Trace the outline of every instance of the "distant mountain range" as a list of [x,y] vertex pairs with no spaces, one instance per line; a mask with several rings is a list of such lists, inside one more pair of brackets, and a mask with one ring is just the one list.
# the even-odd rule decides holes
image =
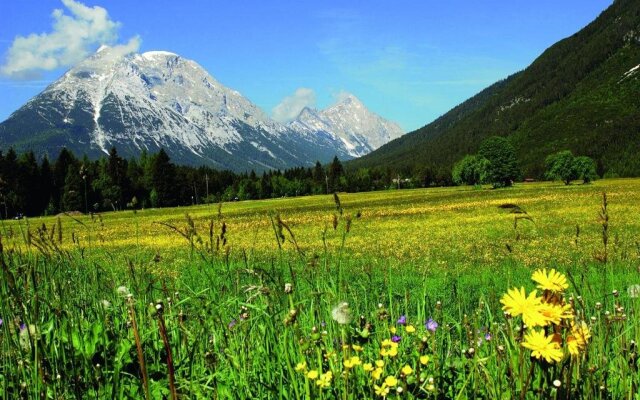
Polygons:
[[383,119],[370,111],[353,95],[347,95],[337,104],[323,111],[304,109],[297,119],[286,125],[274,121],[241,94],[222,85],[196,63],[169,52],[156,51],[124,56],[112,48],[103,46],[94,54],[70,70],[0,124],[0,148],[14,147],[18,151],[32,150],[37,154],[56,155],[63,146],[77,154],[97,158],[114,146],[124,157],[137,156],[143,149],[152,152],[164,148],[176,164],[205,165],[237,171],[260,170],[312,165],[317,160],[327,162],[335,156],[347,160],[367,153],[404,133],[398,126]]
[[617,0],[593,22],[577,33],[551,46],[527,68],[489,87],[424,127],[403,136],[358,159],[347,163],[349,168],[371,167],[390,168],[407,173],[450,176],[451,166],[464,155],[475,153],[483,139],[493,135],[507,136],[517,150],[524,176],[543,177],[544,160],[547,155],[567,148],[577,154],[590,156],[597,160],[599,173],[624,176],[640,176],[640,0]]

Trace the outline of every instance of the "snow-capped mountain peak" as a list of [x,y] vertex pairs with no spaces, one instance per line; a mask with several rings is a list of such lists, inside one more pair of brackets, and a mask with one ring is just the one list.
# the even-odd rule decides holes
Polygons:
[[223,85],[197,63],[169,51],[151,51],[140,54],[126,52],[127,48],[102,46],[96,52],[72,68],[0,125],[0,146],[20,146],[41,153],[56,154],[62,145],[77,153],[96,157],[114,147],[124,156],[135,156],[143,150],[156,151],[163,147],[176,162],[196,165],[203,164],[238,170],[261,170],[313,164],[316,160],[327,162],[336,155],[344,159],[363,154],[377,147],[381,139],[399,134],[398,130],[386,131],[387,122],[370,113],[355,96],[345,96],[340,103],[324,111],[303,110],[296,124],[285,126],[271,119],[258,107],[238,92]]
[[354,157],[361,156],[402,135],[404,131],[396,124],[386,120],[367,109],[365,105],[355,96],[351,94],[343,94],[337,103],[324,110],[319,111],[305,107],[294,121],[289,124],[291,128],[307,135],[316,135],[320,134],[327,135],[343,143],[349,154]]

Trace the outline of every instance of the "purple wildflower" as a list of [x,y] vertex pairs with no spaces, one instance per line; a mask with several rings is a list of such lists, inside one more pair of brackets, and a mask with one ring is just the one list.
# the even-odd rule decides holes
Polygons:
[[322,328],[326,327],[326,322],[324,321],[322,321],[320,325],[322,326],[320,327],[324,327]]
[[395,336],[392,336],[391,341],[395,343],[397,343],[401,341],[401,337],[397,335],[393,335]]
[[237,323],[238,322],[234,319],[230,321],[228,325],[228,329],[233,329]]
[[401,325],[405,325],[406,323],[406,317],[407,316],[403,315],[397,320],[397,324]]
[[492,336],[489,332],[485,334],[485,340],[487,341],[491,341],[492,337]]
[[3,324],[3,320],[4,319],[0,318],[0,328]]
[[433,332],[435,332],[438,327],[439,326],[437,322],[430,317],[426,323],[425,324],[425,328],[430,331]]
[[20,326],[20,331],[23,331],[27,329],[26,325],[25,323],[21,323]]

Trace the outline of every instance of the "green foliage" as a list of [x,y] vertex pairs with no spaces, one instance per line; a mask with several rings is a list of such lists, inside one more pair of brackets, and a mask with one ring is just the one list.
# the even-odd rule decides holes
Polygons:
[[576,173],[578,179],[582,179],[585,184],[590,182],[598,178],[596,170],[596,162],[592,158],[585,156],[579,156],[574,159],[574,166]]
[[572,152],[568,150],[565,150],[548,156],[545,161],[546,167],[546,178],[552,180],[558,179],[563,181],[567,185],[569,185],[573,179],[574,180],[578,178],[576,167],[575,158]]
[[517,164],[517,159],[515,151],[509,140],[503,137],[493,136],[485,140],[481,145],[479,151],[479,156],[487,160],[486,173],[486,180],[491,183],[494,187],[504,187],[511,186],[515,180],[519,177],[519,170]]
[[453,180],[456,184],[477,185],[486,182],[490,163],[486,158],[476,155],[468,155],[454,165],[452,173]]
[[575,157],[571,151],[565,150],[548,156],[545,161],[546,167],[546,178],[552,180],[556,179],[561,180],[568,186],[573,180],[582,179],[585,184],[597,179],[596,164],[594,160],[586,156]]
[[[171,243],[182,241],[182,246],[170,249],[158,245],[154,230],[126,230],[139,241],[153,240],[153,247],[138,247],[128,251],[112,250],[118,239],[107,236],[103,241],[75,242],[66,251],[56,246],[57,240],[32,228],[33,241],[4,242],[0,249],[0,392],[5,399],[145,399],[145,386],[149,388],[149,399],[171,398],[170,381],[175,380],[179,399],[373,399],[385,382],[394,382],[387,398],[396,398],[401,391],[402,399],[604,399],[637,398],[638,343],[640,340],[638,289],[636,286],[638,254],[634,250],[639,221],[620,212],[611,221],[620,235],[607,263],[594,259],[594,247],[601,239],[601,226],[592,220],[600,190],[588,186],[574,187],[580,196],[557,196],[567,192],[557,185],[521,186],[511,191],[473,191],[453,188],[343,196],[340,207],[345,214],[334,216],[335,206],[329,195],[314,199],[273,200],[285,219],[298,221],[288,225],[278,217],[267,253],[238,247],[236,242],[224,244],[228,231],[238,227],[242,236],[247,236],[245,226],[269,226],[263,201],[225,205],[224,215],[234,215],[233,223],[225,224],[225,216],[199,222],[188,217],[171,229]],[[515,287],[530,293],[537,288],[529,278],[534,268],[552,266],[565,275],[569,286],[565,293],[573,318],[553,327],[568,335],[558,338],[564,344],[561,362],[545,363],[522,345],[528,334],[540,327],[529,327],[523,332],[522,316],[504,315],[500,301],[506,290]],[[517,201],[531,200],[526,207],[536,221],[536,229],[513,228],[513,215],[495,206],[515,197]],[[572,323],[586,323],[591,336],[573,358],[565,349]],[[438,247],[424,260],[414,260],[393,246],[415,236],[424,247]],[[627,180],[605,189],[619,189],[611,203],[621,210],[634,208],[634,189]],[[392,249],[385,257],[349,252],[345,243],[357,239],[357,247],[376,241],[372,246]],[[137,221],[143,212],[104,213],[108,226]],[[540,252],[540,239],[548,240],[547,232],[559,232],[552,240],[560,254],[573,253],[564,259]],[[185,210],[151,210],[146,212],[156,221],[176,220]],[[412,220],[428,217],[434,224],[416,226],[397,221],[401,210],[408,210]],[[383,222],[375,216],[387,215],[386,241],[377,241],[370,235]],[[23,221],[5,222],[1,227],[4,240],[11,230],[29,229]],[[444,255],[439,250],[473,237],[457,251],[459,258]],[[300,235],[300,220],[311,219],[315,235]],[[567,236],[575,229],[573,222],[585,223],[585,229],[566,247]],[[582,200],[587,205],[567,221],[560,210],[577,210],[574,203]],[[334,373],[324,388],[310,371]],[[328,240],[313,246],[308,240],[322,231]],[[188,208],[210,218],[211,206]],[[538,295],[557,300],[561,295],[539,289]],[[171,260],[177,254],[192,254],[177,265]],[[383,360],[379,377],[364,368],[378,368],[376,361]],[[423,227],[430,226],[428,246],[424,246]],[[421,199],[429,208],[419,211],[415,199]],[[92,218],[79,216],[90,232]],[[354,209],[363,208],[363,219],[357,219]],[[335,228],[326,229],[326,221],[335,219]],[[169,366],[168,348],[172,352],[174,369]],[[307,213],[316,211],[320,218],[309,218]],[[457,215],[454,225],[447,225]]]

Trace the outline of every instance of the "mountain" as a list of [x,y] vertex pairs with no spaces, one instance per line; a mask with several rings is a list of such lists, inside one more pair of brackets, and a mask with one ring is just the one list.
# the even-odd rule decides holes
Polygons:
[[[77,153],[97,158],[114,146],[125,157],[136,156],[143,150],[154,152],[163,147],[176,163],[194,165],[206,164],[218,168],[239,171],[277,169],[313,164],[316,160],[327,162],[336,155],[345,160],[353,157],[350,144],[336,139],[332,134],[301,132],[273,121],[255,105],[239,93],[222,85],[196,63],[169,52],[159,51],[125,55],[119,53],[117,48],[102,46],[97,52],[73,68],[14,113],[0,125],[0,149],[12,146],[18,151],[34,150],[38,154],[48,153],[55,156],[63,146]],[[350,121],[336,121],[345,130],[351,131]]]
[[392,141],[369,154],[346,164],[350,168],[372,167],[376,166],[414,173],[449,175],[452,164],[467,154],[475,153],[483,139],[493,135],[507,136],[517,150],[524,176],[542,177],[546,155],[569,148],[576,154],[590,156],[597,160],[599,173],[609,175],[640,176],[640,59],[640,0],[617,0],[594,21],[577,33],[551,46],[527,68],[493,85],[456,107],[426,126]]
[[401,136],[405,132],[395,123],[388,121],[368,110],[360,100],[351,94],[345,94],[338,103],[324,110],[318,111],[307,107],[302,110],[295,120],[289,123],[290,128],[309,137],[324,135],[346,148],[349,156],[358,157],[366,154],[378,148],[382,145]]

